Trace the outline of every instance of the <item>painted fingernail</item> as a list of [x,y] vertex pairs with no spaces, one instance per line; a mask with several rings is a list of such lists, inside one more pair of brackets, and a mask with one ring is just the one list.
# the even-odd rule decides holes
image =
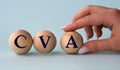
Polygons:
[[66,25],[60,28],[63,29],[68,26]]
[[69,24],[64,26],[63,25],[62,29],[66,28],[68,26],[72,24]]
[[79,51],[78,53],[80,54],[84,54],[88,52],[89,52],[89,50],[88,46],[84,46],[86,47],[82,47]]

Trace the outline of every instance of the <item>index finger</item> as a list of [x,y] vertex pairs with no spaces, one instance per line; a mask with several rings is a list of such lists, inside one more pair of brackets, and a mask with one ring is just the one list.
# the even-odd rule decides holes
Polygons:
[[[73,31],[78,29],[81,28],[89,26],[96,26],[103,25],[107,26],[106,23],[105,25],[103,20],[104,18],[103,19],[104,16],[100,14],[92,14],[94,15],[89,15],[82,18],[78,20],[72,24],[66,25],[68,26],[63,27],[63,30],[67,32],[68,31]],[[98,16],[99,16],[99,17],[98,18]]]

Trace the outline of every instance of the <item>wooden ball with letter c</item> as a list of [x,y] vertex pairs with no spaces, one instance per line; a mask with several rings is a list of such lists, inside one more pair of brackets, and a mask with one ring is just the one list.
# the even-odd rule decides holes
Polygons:
[[30,49],[31,47],[33,42],[32,37],[29,32],[28,32],[24,30],[19,30],[15,32],[14,32],[10,35],[9,42],[9,44],[13,51],[18,54],[23,54],[27,53]]

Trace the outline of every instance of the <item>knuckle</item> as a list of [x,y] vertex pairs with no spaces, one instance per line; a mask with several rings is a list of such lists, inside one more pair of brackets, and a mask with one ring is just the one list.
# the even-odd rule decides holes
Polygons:
[[109,12],[113,14],[118,14],[119,12],[119,10],[117,9],[112,8],[108,10],[110,11]]
[[98,41],[96,41],[96,51],[101,51],[102,47],[101,45],[100,47],[100,42]]
[[98,52],[103,50],[103,48],[102,44],[103,46],[102,42],[98,41],[94,41],[94,46],[95,44],[94,48],[93,52],[94,51]]
[[111,22],[109,23],[113,23],[117,21],[118,20],[120,19],[118,19],[120,16],[120,10],[112,8],[111,9],[107,9],[109,10],[107,11],[105,20],[109,21],[113,21]]
[[89,46],[90,50],[90,52],[94,53],[92,52],[98,52],[99,50],[98,42],[96,41],[90,41],[90,42],[86,44]]
[[119,47],[120,45],[119,41],[120,39],[117,37],[114,38],[109,41],[113,44],[110,45],[110,50],[115,51],[120,51],[120,47]]

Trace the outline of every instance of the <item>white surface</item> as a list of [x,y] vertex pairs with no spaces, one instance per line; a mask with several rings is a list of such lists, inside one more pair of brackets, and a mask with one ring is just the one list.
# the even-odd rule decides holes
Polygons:
[[33,52],[31,52],[25,55],[17,55],[13,53],[7,53],[0,55],[3,57],[0,57],[0,69],[3,70],[96,70],[94,69],[99,70],[119,70],[120,68],[120,55],[119,55],[120,53],[108,52],[95,53],[93,54],[82,55],[76,54],[78,55],[73,55],[67,54],[61,51],[55,51],[48,54],[41,54],[35,51]]

